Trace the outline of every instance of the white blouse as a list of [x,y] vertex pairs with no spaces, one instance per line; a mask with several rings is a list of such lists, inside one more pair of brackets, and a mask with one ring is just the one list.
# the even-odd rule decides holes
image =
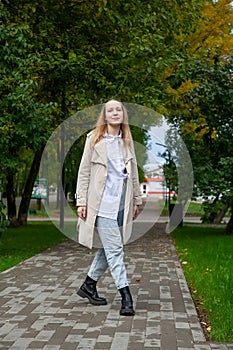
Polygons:
[[104,217],[116,220],[117,219],[120,203],[122,193],[123,183],[128,176],[125,165],[123,157],[123,153],[122,146],[123,148],[122,139],[122,135],[115,136],[109,135],[107,133],[103,136],[107,146],[108,166],[108,171],[107,178],[104,190],[102,196],[98,213],[98,216]]

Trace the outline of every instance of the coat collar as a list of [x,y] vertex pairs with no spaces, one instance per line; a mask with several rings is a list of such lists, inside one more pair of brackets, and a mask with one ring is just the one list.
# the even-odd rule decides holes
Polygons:
[[[107,151],[106,144],[104,139],[102,139],[94,146],[94,150],[97,152],[102,164],[104,164],[106,167],[108,162],[107,155]],[[123,147],[123,155],[125,163],[127,164],[129,160],[133,159],[133,155],[132,151],[128,148]]]

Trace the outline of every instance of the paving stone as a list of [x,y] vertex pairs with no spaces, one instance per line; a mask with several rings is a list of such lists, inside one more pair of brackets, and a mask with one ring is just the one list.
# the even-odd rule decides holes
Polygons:
[[12,344],[10,348],[13,349],[25,349],[32,343],[34,339],[32,338],[20,338],[18,339]]
[[195,350],[211,350],[211,346],[208,344],[195,344],[194,347]]
[[73,350],[77,349],[77,343],[73,343],[65,342],[62,344],[61,343],[60,349],[63,350]]
[[127,350],[128,346],[129,338],[129,333],[121,333],[116,332],[113,340],[111,346],[110,350],[119,350],[119,349],[123,350]]
[[80,299],[76,293],[87,273],[95,252],[79,245],[73,241],[68,240],[21,263],[12,269],[1,273],[0,286],[0,349],[7,350],[74,350],[78,349],[87,350],[181,350],[233,350],[233,344],[223,343],[206,342],[173,242],[169,234],[165,233],[164,224],[153,228],[141,238],[125,247],[125,260],[136,312],[135,317],[123,317],[119,315],[120,303],[120,297],[108,270],[98,283],[99,294],[107,298],[108,304],[104,306],[95,306],[88,304],[87,299]]
[[106,350],[104,349],[109,350],[111,347],[111,342],[105,342],[107,343],[99,342],[101,343],[96,342],[94,349],[97,350]]

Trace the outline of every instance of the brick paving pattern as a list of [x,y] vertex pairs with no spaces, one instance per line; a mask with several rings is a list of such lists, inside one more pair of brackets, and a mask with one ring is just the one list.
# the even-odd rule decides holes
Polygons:
[[123,317],[119,315],[120,297],[108,271],[98,283],[99,294],[106,297],[109,305],[101,306],[94,306],[87,303],[87,299],[82,299],[77,296],[76,292],[86,275],[95,251],[90,251],[71,240],[66,241],[27,260],[6,272],[1,273],[0,290],[0,349],[25,350],[31,349],[58,350],[90,349],[109,350],[149,350],[153,349],[172,350],[187,350],[191,349],[200,350],[233,350],[233,344],[223,344],[206,342],[198,318],[173,242],[169,234],[164,233],[164,225],[157,225],[141,238],[125,247],[125,260],[136,311],[135,317]]

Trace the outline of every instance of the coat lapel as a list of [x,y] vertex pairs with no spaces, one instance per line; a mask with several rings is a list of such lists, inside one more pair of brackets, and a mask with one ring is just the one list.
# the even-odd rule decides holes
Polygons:
[[107,151],[105,142],[102,138],[95,146],[94,149],[93,160],[97,162],[106,166],[107,166]]
[[129,160],[133,159],[133,154],[130,149],[131,148],[127,148],[123,147],[123,155],[125,162],[126,165],[129,161]]
[[[97,162],[106,166],[107,166],[108,161],[107,156],[107,148],[104,139],[102,139],[95,145],[94,149],[93,160]],[[132,158],[133,160],[134,156],[130,148],[127,148],[123,147],[123,157],[126,165]],[[123,144],[123,141],[122,142]]]

